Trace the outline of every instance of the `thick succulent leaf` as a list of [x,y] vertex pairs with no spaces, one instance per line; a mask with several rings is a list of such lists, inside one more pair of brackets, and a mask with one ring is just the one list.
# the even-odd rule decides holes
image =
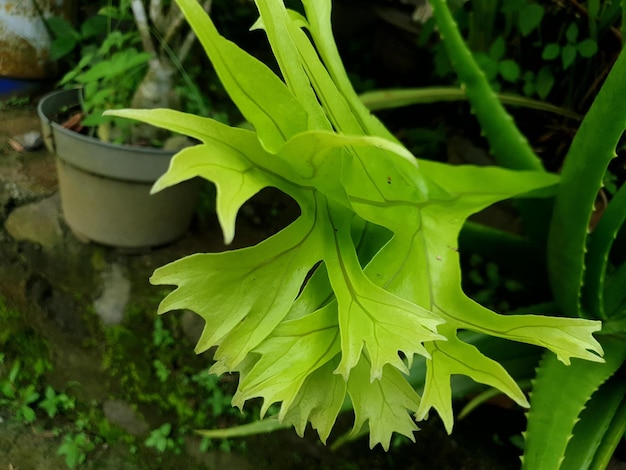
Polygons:
[[525,434],[525,449],[523,459],[523,468],[531,470],[551,470],[558,469],[563,461],[568,443],[571,438],[573,430],[581,412],[592,395],[620,366],[626,358],[626,342],[604,338],[603,345],[606,351],[605,356],[606,362],[601,364],[582,361],[575,361],[567,367],[557,361],[553,355],[546,353],[539,367],[531,395],[531,407],[528,413],[528,425]]
[[[626,429],[626,423],[620,420],[620,408],[626,407],[626,378],[615,374],[597,390],[586,404],[573,430],[573,435],[567,446],[562,468],[577,468],[583,470],[591,468],[597,469],[606,468],[607,463],[598,466],[599,461],[608,460],[615,450],[613,446],[614,434],[618,432],[618,438],[614,445],[618,444]],[[608,447],[606,455],[602,455],[604,446]]]
[[507,113],[490,85],[488,80],[473,57],[472,53],[464,41],[445,0],[430,0],[434,16],[449,57],[453,65],[474,113],[479,121],[483,132],[488,141],[494,156],[501,165],[511,168],[520,169],[543,170],[542,162],[533,151],[524,136],[515,125],[511,116]]
[[[626,221],[626,185],[622,185],[604,212],[593,232],[588,239],[588,252],[586,256],[587,263],[585,269],[585,282],[583,299],[586,306],[595,317],[605,319],[617,312],[607,311],[604,298],[605,284],[609,262],[609,254],[619,231]],[[622,294],[626,297],[626,289],[622,289]]]
[[602,470],[608,468],[612,459],[614,453],[618,447],[623,441],[626,435],[626,401],[624,398],[613,414],[613,418],[596,452],[592,466],[593,470]]
[[621,53],[593,102],[573,140],[563,165],[561,182],[555,203],[548,242],[548,270],[555,297],[566,314],[572,316],[581,314],[580,296],[584,278],[586,246],[589,223],[598,192],[602,186],[603,178],[610,162],[616,155],[616,147],[626,127],[626,109],[623,98],[626,94],[626,53]]
[[459,340],[454,329],[446,325],[439,330],[446,335],[448,341],[438,341],[425,345],[431,356],[427,360],[427,368],[425,386],[420,407],[415,415],[418,421],[426,417],[430,408],[435,408],[440,416],[448,433],[452,433],[453,417],[450,380],[452,375],[457,374],[468,376],[477,382],[492,386],[505,393],[521,406],[528,407],[528,403],[525,396],[517,384],[499,363],[485,356],[474,346]]
[[370,371],[372,367],[366,356],[361,356],[361,360],[352,371],[348,383],[348,390],[353,406],[355,414],[354,434],[358,433],[367,420],[369,424],[370,438],[370,447],[374,447],[379,442],[386,451],[389,447],[392,432],[396,432],[406,436],[414,441],[413,433],[419,429],[408,412],[418,410],[420,400],[419,396],[402,375],[395,367],[385,366],[381,378],[372,382],[370,378]]

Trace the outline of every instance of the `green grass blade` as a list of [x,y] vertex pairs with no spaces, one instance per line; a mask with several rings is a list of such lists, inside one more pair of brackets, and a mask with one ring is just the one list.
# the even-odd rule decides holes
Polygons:
[[590,0],[587,2],[588,18],[588,23],[589,27],[590,37],[597,40],[598,33],[598,29],[597,20],[600,10],[600,0]]
[[[623,185],[618,191],[603,214],[594,231],[589,237],[588,250],[586,258],[585,284],[583,294],[584,303],[592,315],[605,320],[608,313],[605,308],[604,296],[605,282],[610,251],[620,229],[626,220],[626,185]],[[626,295],[626,288],[622,288],[622,296]]]
[[589,221],[594,208],[595,201],[609,163],[615,155],[615,148],[626,126],[626,53],[621,53],[583,121],[572,143],[564,164],[549,232],[548,247],[548,270],[555,297],[566,315],[574,316],[582,314],[580,306],[580,296],[583,279],[586,243]]
[[611,340],[605,337],[602,344],[605,351],[605,363],[593,363],[577,360],[572,361],[571,366],[566,366],[559,362],[553,354],[547,353],[539,366],[531,395],[531,407],[528,413],[528,424],[525,436],[525,450],[523,458],[523,469],[532,470],[558,470],[566,455],[566,449],[580,414],[593,393],[620,367],[626,356],[626,343],[619,340]]
[[[418,104],[426,104],[440,102],[465,101],[468,99],[463,89],[454,87],[425,87],[421,88],[377,90],[364,93],[359,96],[361,100],[370,111],[390,109]],[[582,118],[579,114],[564,108],[556,106],[546,102],[512,94],[501,93],[496,95],[499,101],[505,105],[525,108],[548,112],[572,119],[581,120]]]
[[260,434],[270,433],[278,430],[290,428],[291,424],[282,423],[274,417],[273,417],[234,427],[206,430],[196,430],[195,433],[199,435],[213,439],[223,439],[235,437],[243,437]]

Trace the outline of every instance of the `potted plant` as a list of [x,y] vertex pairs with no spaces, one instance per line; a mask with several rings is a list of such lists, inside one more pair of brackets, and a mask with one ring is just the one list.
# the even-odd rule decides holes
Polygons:
[[[183,60],[193,40],[191,33],[177,41],[182,17],[176,6],[151,8],[149,20],[142,2],[131,2],[131,10],[109,6],[98,15],[84,23],[80,31],[67,32],[67,24],[57,20],[49,23],[57,39],[55,52],[60,55],[79,47],[81,59],[59,82],[72,88],[54,91],[40,101],[38,109],[46,145],[57,157],[56,161],[63,214],[68,225],[79,238],[124,248],[153,247],[173,241],[185,233],[193,215],[200,185],[198,181],[181,184],[162,194],[150,196],[151,185],[166,171],[175,152],[187,143],[187,139],[173,138],[150,126],[132,126],[128,121],[101,116],[104,110],[121,106],[149,108],[181,106],[175,92],[174,66],[166,53],[178,41],[178,50],[171,56]],[[162,41],[159,49],[154,46],[150,28],[158,31]]]

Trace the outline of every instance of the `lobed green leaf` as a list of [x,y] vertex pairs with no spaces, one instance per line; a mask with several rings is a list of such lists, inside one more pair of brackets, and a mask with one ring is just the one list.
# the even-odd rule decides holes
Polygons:
[[419,429],[407,411],[417,411],[420,401],[419,396],[397,369],[389,366],[384,367],[381,379],[371,382],[369,372],[372,367],[366,356],[362,356],[360,361],[353,370],[348,381],[348,390],[355,413],[355,422],[352,433],[357,435],[365,422],[369,422],[370,434],[370,447],[380,443],[385,450],[389,449],[392,431],[404,435],[414,441],[415,439],[413,433]]
[[155,271],[150,281],[155,284],[174,284],[179,287],[162,301],[159,307],[159,313],[179,309],[189,309],[197,313],[205,319],[206,325],[196,348],[196,352],[202,352],[216,344],[221,344],[215,355],[217,362],[213,369],[220,372],[232,370],[242,361],[248,353],[265,339],[285,316],[298,293],[308,272],[321,257],[321,241],[314,231],[315,219],[303,216],[286,229],[256,246],[239,250],[213,254],[196,254],[174,262]]
[[499,363],[486,357],[474,346],[458,339],[454,328],[445,326],[447,341],[437,341],[426,346],[431,358],[426,359],[427,369],[424,391],[420,407],[416,414],[416,419],[421,420],[428,416],[428,412],[432,408],[436,409],[444,424],[448,433],[452,433],[453,417],[450,380],[452,375],[457,374],[468,376],[477,382],[497,388],[523,407],[529,406],[525,396],[516,383]]

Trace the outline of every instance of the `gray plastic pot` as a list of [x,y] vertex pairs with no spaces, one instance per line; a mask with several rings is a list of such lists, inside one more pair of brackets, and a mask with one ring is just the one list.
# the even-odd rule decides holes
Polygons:
[[164,245],[181,237],[187,230],[196,207],[200,185],[197,180],[185,182],[150,196],[151,186],[167,169],[174,152],[155,148],[112,144],[66,129],[54,120],[60,111],[77,106],[80,100],[80,89],[54,91],[43,97],[38,106],[44,140],[49,151],[57,155],[56,162],[63,215],[67,224],[78,237],[103,244],[125,248],[140,248]]

